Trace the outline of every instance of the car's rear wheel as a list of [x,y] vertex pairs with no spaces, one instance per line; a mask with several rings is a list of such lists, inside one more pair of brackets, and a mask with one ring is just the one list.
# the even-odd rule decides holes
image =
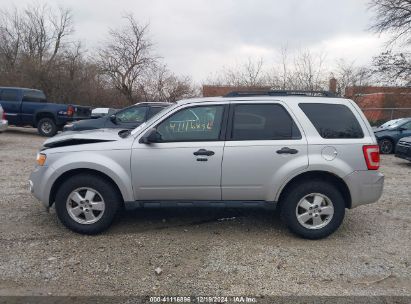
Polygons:
[[383,139],[379,142],[380,152],[383,154],[390,154],[394,152],[394,143],[389,139]]
[[58,129],[53,119],[51,118],[44,118],[40,119],[37,125],[37,128],[40,135],[47,137],[51,137],[55,135],[57,133]]
[[345,214],[345,202],[343,197],[337,187],[330,183],[320,180],[313,180],[304,182],[293,186],[292,188],[288,190],[281,204],[281,216],[290,230],[294,233],[308,239],[317,239],[325,237],[331,234],[338,229],[342,222]]
[[82,175],[77,175],[65,181],[58,190],[56,196],[56,212],[61,222],[68,228],[76,232],[84,234],[97,234],[107,229],[112,223],[121,203],[121,198],[112,184],[105,179],[98,176],[87,174]]

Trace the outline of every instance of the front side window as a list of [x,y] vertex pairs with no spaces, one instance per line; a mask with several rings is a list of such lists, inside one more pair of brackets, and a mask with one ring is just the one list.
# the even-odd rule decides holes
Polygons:
[[301,103],[299,106],[317,130],[321,137],[328,139],[342,139],[363,138],[364,134],[360,125],[353,113],[347,106],[339,104],[306,103]]
[[145,121],[146,114],[147,110],[147,107],[133,107],[126,109],[116,114],[116,121],[122,123],[140,123]]
[[411,121],[407,123],[406,123],[400,127],[406,130],[411,130]]
[[151,118],[152,117],[158,113],[165,108],[163,107],[151,107],[151,108],[148,115],[147,119]]
[[247,104],[245,105],[235,105],[234,110],[233,124],[231,134],[231,140],[278,140],[301,139],[301,135],[295,123],[287,111],[281,105],[273,104]]
[[221,127],[223,112],[224,107],[219,105],[217,106],[202,106],[186,108],[174,114],[159,124],[156,131],[160,134],[162,142],[191,141],[217,141],[219,138]]
[[6,101],[19,101],[18,98],[18,92],[17,90],[9,89],[3,89],[1,92],[1,100]]

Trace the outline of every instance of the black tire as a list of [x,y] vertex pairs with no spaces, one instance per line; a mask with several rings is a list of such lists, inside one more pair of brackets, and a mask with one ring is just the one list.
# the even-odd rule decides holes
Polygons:
[[47,137],[51,137],[55,135],[57,133],[58,129],[53,119],[46,117],[48,118],[44,118],[40,119],[37,125],[38,133],[43,136]]
[[393,141],[387,138],[385,138],[380,141],[379,140],[379,145],[381,154],[392,154],[394,151],[394,145]]
[[[290,231],[306,239],[320,239],[328,236],[337,230],[343,221],[345,214],[345,202],[343,196],[338,189],[331,183],[326,182],[322,180],[312,180],[296,184],[289,189],[288,190],[281,204],[281,216],[283,220],[288,227]],[[300,224],[297,218],[297,206],[303,198],[311,194],[319,194],[325,196],[331,201],[334,211],[332,218],[326,222],[325,226],[317,229],[307,228]],[[323,214],[317,214],[320,218],[327,217]]]
[[[81,174],[72,177],[65,181],[59,188],[56,194],[55,206],[57,215],[60,221],[68,228],[78,233],[91,235],[100,233],[107,229],[112,223],[118,211],[122,201],[121,196],[112,184],[112,183],[101,177],[90,174]],[[101,194],[105,207],[104,211],[98,221],[90,224],[80,223],[74,220],[68,211],[67,202],[70,194],[77,189],[86,187],[92,189],[98,192],[98,198]]]

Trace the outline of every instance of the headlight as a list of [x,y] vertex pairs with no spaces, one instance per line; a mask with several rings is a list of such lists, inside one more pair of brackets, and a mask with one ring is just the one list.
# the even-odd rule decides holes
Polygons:
[[43,166],[45,163],[47,158],[46,154],[42,153],[38,153],[36,159],[37,163],[39,166]]
[[74,124],[70,123],[68,124],[67,124],[63,127],[63,131],[69,131],[74,130]]

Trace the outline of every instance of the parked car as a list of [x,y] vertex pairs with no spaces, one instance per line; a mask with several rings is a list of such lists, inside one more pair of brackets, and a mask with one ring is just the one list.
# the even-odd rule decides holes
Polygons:
[[399,141],[396,147],[395,154],[396,157],[408,160],[409,161],[411,161],[411,137],[406,137],[399,140]]
[[396,145],[400,139],[404,137],[411,136],[411,118],[404,118],[387,127],[373,131],[374,132],[379,144],[381,153],[384,154],[390,154],[394,152]]
[[185,100],[166,108],[132,131],[122,131],[105,129],[75,133],[62,133],[44,143],[44,147],[37,156],[37,166],[31,174],[29,182],[31,191],[48,209],[55,204],[57,216],[64,225],[74,231],[85,234],[98,234],[110,226],[119,208],[176,206],[277,207],[290,230],[300,236],[311,239],[326,237],[337,229],[343,221],[345,210],[377,201],[382,194],[384,177],[378,170],[380,161],[378,145],[369,123],[355,102],[340,98],[318,97],[293,96],[291,92],[274,92],[258,95],[238,93],[222,97]]
[[10,125],[19,126],[31,126],[37,128],[40,135],[50,137],[55,135],[67,122],[86,118],[90,118],[91,112],[91,107],[52,103],[48,102],[44,93],[39,90],[22,88],[8,87],[0,87],[0,102],[4,109],[8,121]]
[[0,106],[0,133],[6,130],[8,126],[8,121],[6,120],[6,116],[4,111],[1,105]]
[[390,126],[403,119],[404,118],[400,118],[396,119],[390,120],[386,122],[379,126],[373,127],[373,130],[376,131],[382,129],[384,129]]
[[98,118],[103,117],[109,115],[111,115],[118,111],[117,109],[109,108],[96,108],[94,109],[93,109],[91,114],[91,118]]
[[154,103],[139,103],[129,107],[125,108],[114,113],[108,116],[100,117],[102,118],[84,120],[67,124],[63,129],[63,131],[80,131],[104,128],[123,129],[133,129],[141,124],[166,107],[171,106],[171,103],[152,102]]

